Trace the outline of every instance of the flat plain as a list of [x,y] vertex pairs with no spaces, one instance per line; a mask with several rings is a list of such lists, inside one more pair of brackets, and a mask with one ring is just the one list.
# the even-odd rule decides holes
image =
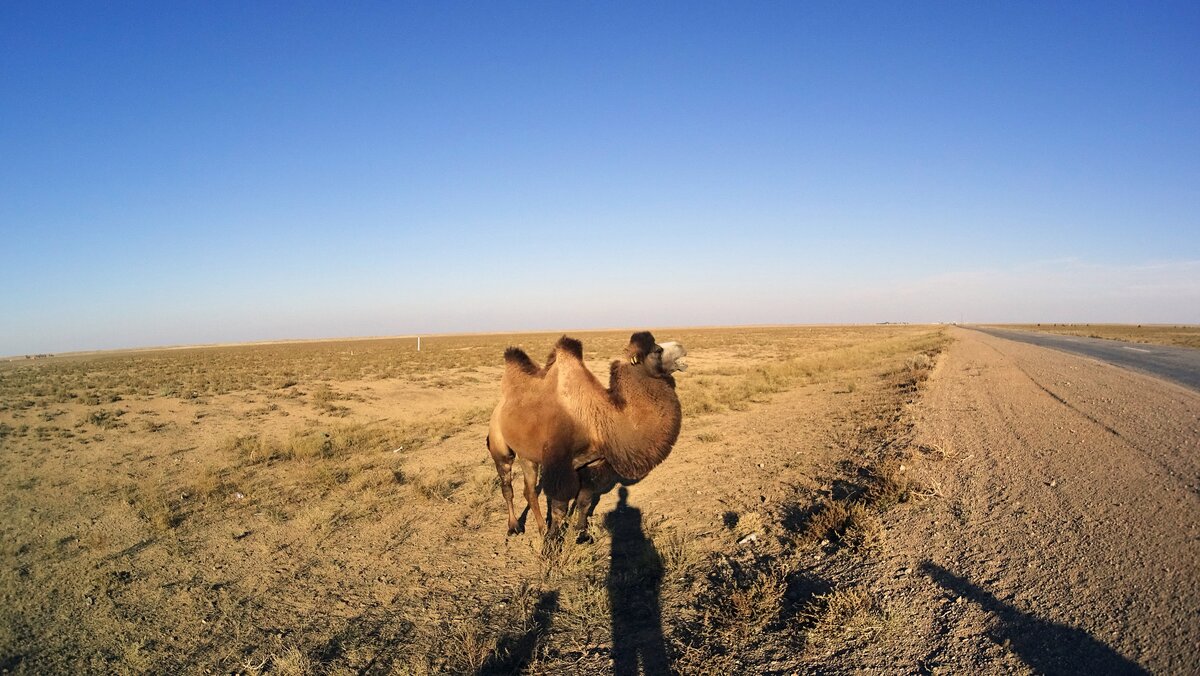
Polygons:
[[[1181,604],[1195,598],[1196,464],[1198,396],[1139,376],[1096,375],[1107,402],[1120,392],[1158,428],[1129,413],[1114,421],[1063,394],[1037,370],[1082,368],[1073,358],[955,328],[926,325],[654,330],[657,338],[686,344],[690,369],[676,378],[685,421],[672,456],[622,497],[606,494],[592,519],[593,544],[546,547],[534,528],[510,538],[495,470],[484,447],[488,415],[497,398],[504,347],[520,344],[537,360],[559,334],[473,335],[402,339],[311,342],[80,355],[0,363],[0,668],[13,672],[434,673],[597,673],[634,663],[688,673],[903,670],[995,673],[1052,671],[1066,660],[1103,669],[1175,668],[1195,658],[1196,621]],[[1031,535],[1022,518],[1042,529],[1083,528],[1078,538],[1122,538],[1076,566],[1056,555],[1055,537]],[[1114,492],[1116,507],[1063,503],[1064,490],[1092,497],[1125,479],[1094,473],[1119,451],[1147,492]],[[623,332],[574,332],[600,379],[630,336]],[[1094,615],[1114,586],[1149,609],[1145,615]],[[1131,572],[1125,548],[1157,553],[1166,573]],[[1012,638],[1029,627],[1076,651],[1065,656]],[[1090,485],[1072,474],[1080,438],[1089,439]],[[1129,629],[1123,618],[1174,622],[1175,632],[1155,638],[1152,625]],[[1043,437],[1005,436],[1027,417],[1043,427]],[[1098,422],[1117,430],[1132,452],[1101,430],[1093,439],[1078,432]],[[1104,529],[1103,523],[1145,526],[1143,538]],[[976,376],[1012,372],[1040,387]],[[1023,511],[1008,500],[1019,486]]]
[[1035,324],[998,324],[989,326],[1013,329],[1123,341],[1136,343],[1155,344],[1184,347],[1200,348],[1200,326],[1192,325],[1176,325],[1154,324],[1137,325],[1125,324],[1081,324],[1059,323],[1037,323]]

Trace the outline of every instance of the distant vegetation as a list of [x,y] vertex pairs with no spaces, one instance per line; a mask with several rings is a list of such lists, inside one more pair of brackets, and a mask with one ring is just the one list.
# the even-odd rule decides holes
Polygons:
[[1200,349],[1200,326],[1192,325],[1128,324],[1073,324],[1042,323],[1038,324],[1023,324],[993,325],[999,328],[1008,328],[1034,330],[1043,332],[1140,343],[1187,347]]

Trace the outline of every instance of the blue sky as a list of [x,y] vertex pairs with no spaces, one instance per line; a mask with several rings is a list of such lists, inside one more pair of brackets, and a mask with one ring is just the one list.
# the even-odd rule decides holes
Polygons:
[[228,341],[465,331],[770,323],[913,321],[1200,321],[1200,3],[521,3],[25,3],[0,4],[0,354]]

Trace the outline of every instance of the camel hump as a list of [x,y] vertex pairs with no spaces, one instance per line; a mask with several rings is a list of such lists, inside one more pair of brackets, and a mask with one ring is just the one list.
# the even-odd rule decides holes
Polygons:
[[540,370],[537,365],[533,362],[523,350],[517,347],[508,347],[504,353],[504,358],[507,364],[515,366],[527,374],[532,375],[537,375]]
[[630,347],[632,351],[631,357],[635,355],[640,358],[644,358],[654,350],[656,343],[652,333],[648,331],[643,331],[632,334],[630,341]]
[[564,351],[581,361],[583,358],[583,352],[582,343],[578,340],[564,335],[556,342],[556,348]]

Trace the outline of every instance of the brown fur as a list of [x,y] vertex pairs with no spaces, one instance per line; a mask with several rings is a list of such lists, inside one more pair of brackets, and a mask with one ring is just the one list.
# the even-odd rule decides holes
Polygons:
[[631,482],[639,480],[667,457],[680,432],[681,412],[673,378],[662,368],[661,351],[648,331],[634,334],[625,352],[629,360],[611,363],[609,388],[603,387],[582,361],[582,343],[565,336],[560,338],[545,368],[538,369],[524,353],[512,347],[505,355],[507,364],[501,383],[501,398],[492,416],[488,440],[489,450],[497,466],[509,511],[509,532],[520,530],[512,504],[511,466],[514,459],[521,460],[526,472],[526,500],[542,526],[535,488],[530,488],[528,474],[542,464],[542,486],[549,497],[553,526],[560,529],[568,501],[576,499],[581,531],[595,500],[618,481]]
[[513,365],[528,374],[534,375],[542,371],[528,356],[524,351],[516,347],[510,347],[505,350],[504,357],[506,363]]

